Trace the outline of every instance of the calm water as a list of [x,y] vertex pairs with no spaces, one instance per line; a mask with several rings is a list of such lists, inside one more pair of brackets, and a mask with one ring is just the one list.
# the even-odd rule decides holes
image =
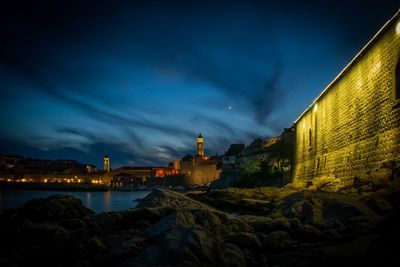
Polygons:
[[85,206],[96,212],[111,211],[119,211],[135,207],[137,204],[136,199],[145,197],[151,192],[147,191],[119,191],[97,192],[85,192],[63,191],[50,191],[28,190],[0,190],[0,214],[6,209],[15,208],[20,208],[29,200],[36,197],[41,197],[43,198],[55,194],[64,194],[76,196],[80,198]]

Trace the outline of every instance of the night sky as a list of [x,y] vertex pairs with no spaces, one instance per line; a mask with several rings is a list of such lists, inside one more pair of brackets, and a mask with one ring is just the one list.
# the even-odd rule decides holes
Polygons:
[[0,5],[0,153],[17,154],[27,157],[52,159],[65,158],[101,165],[103,155],[108,154],[113,168],[123,165],[165,165],[169,162],[195,152],[196,137],[200,132],[205,139],[205,154],[211,155],[224,153],[231,143],[249,143],[255,136],[264,138],[280,134],[284,128],[292,126],[293,122],[400,7],[399,1],[334,1],[330,4],[306,1],[242,1],[142,1],[109,1],[16,1]]

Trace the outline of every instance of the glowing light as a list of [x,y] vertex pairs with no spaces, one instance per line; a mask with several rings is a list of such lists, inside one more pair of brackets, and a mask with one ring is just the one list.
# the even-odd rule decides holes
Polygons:
[[396,30],[397,34],[400,34],[400,22],[399,22],[396,27]]
[[313,109],[314,112],[316,112],[318,108],[318,104],[316,102]]
[[302,126],[303,130],[304,130],[306,126],[304,121]]

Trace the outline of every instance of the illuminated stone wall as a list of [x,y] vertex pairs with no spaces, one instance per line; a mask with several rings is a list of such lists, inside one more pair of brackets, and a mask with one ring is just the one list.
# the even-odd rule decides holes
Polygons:
[[217,169],[215,164],[210,164],[212,165],[202,165],[193,167],[191,174],[191,175],[186,177],[185,179],[185,183],[186,185],[205,184],[210,183],[218,179],[221,171]]
[[355,176],[375,171],[383,166],[385,162],[394,161],[400,162],[400,104],[399,95],[400,79],[399,74],[400,64],[400,26],[399,13],[397,13],[360,53],[299,118],[295,123],[296,137],[295,162],[294,179],[309,179],[323,177],[340,178],[344,184],[351,184]]

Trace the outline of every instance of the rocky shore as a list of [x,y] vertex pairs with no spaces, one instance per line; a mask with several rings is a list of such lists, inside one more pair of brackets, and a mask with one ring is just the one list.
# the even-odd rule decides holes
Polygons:
[[397,266],[397,243],[400,239],[400,192],[388,190],[367,193],[357,192],[331,192],[314,188],[300,189],[293,186],[282,188],[231,189],[215,190],[201,194],[187,195],[167,190],[156,190],[140,201],[137,208],[120,212],[109,212],[96,214],[83,206],[79,198],[65,195],[54,195],[44,199],[33,199],[17,210],[11,210],[0,216],[0,266],[197,266],[393,266]]

